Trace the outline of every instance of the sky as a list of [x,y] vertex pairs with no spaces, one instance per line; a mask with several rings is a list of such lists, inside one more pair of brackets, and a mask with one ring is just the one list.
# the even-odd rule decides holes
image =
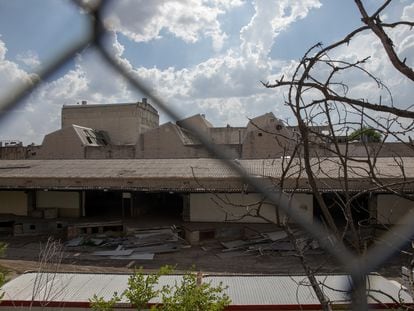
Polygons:
[[[107,47],[131,74],[141,79],[159,96],[182,117],[200,113],[216,126],[245,126],[250,118],[272,111],[278,118],[290,122],[292,114],[284,103],[287,89],[265,89],[260,81],[272,81],[290,73],[308,48],[319,41],[328,46],[362,24],[353,1],[327,0],[115,0],[107,7],[104,15],[105,25],[110,31],[106,41]],[[69,47],[78,42],[88,33],[88,16],[69,0],[0,0],[0,102],[17,87],[29,84],[38,78],[36,74]],[[26,144],[42,142],[44,135],[60,128],[60,113],[62,105],[73,104],[85,100],[90,104],[126,103],[140,101],[143,96],[109,68],[93,48],[89,47],[77,55],[39,86],[0,125],[0,140],[21,140]],[[333,56],[350,61],[371,56],[365,68],[376,74],[392,90],[394,106],[408,107],[414,96],[413,86],[391,67],[378,41],[372,34],[363,33],[351,41],[350,45],[338,48]],[[404,27],[390,32],[399,55],[407,58],[407,64],[414,66],[414,30]],[[414,2],[410,0],[394,0],[391,6],[382,16],[383,21],[394,21],[403,18],[414,21]],[[360,76],[351,74],[343,77],[351,87],[351,94],[359,98],[378,98],[378,89]],[[379,0],[364,0],[368,10],[372,12]],[[168,116],[160,112],[160,123],[169,121]]]

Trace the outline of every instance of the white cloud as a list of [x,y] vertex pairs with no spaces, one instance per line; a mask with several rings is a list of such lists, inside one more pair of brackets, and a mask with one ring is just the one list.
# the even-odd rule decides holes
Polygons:
[[39,56],[38,55],[35,51],[32,50],[28,50],[28,51],[16,55],[16,59],[24,64],[30,68],[33,69],[37,68],[40,64]]
[[245,0],[207,0],[206,3],[210,3],[215,6],[220,7],[227,9],[229,9],[235,7],[242,6],[245,2]]
[[[113,72],[101,59],[97,53],[92,51],[75,58],[75,67],[56,80],[43,83],[28,97],[20,108],[11,112],[9,118],[0,125],[0,139],[18,139],[28,143],[41,143],[44,135],[50,132],[60,128],[60,112],[63,104],[75,104],[81,100],[86,100],[91,103],[112,103],[138,100],[129,89],[123,78]],[[15,86],[30,82],[33,76],[19,68],[17,64],[5,59],[6,48],[4,42],[0,41],[0,80],[2,84],[0,91],[2,96],[10,95],[10,92]],[[114,42],[112,48],[120,54],[123,47]]]
[[[240,33],[241,45],[235,46],[191,67],[177,69],[172,67],[164,69],[140,67],[136,68],[123,56],[125,47],[119,42],[116,33],[109,38],[109,48],[118,61],[124,65],[130,73],[142,79],[171,106],[177,108],[182,116],[203,112],[216,125],[245,125],[248,117],[271,111],[284,120],[289,113],[285,104],[282,89],[265,89],[259,81],[272,81],[283,74],[287,77],[297,65],[296,61],[279,61],[270,58],[269,54],[273,44],[277,44],[277,36],[298,20],[306,17],[310,10],[318,8],[322,5],[316,0],[296,1],[256,0],[254,4],[255,14]],[[109,103],[134,101],[139,100],[138,94],[130,88],[123,78],[107,67],[97,53],[90,52],[76,58],[74,68],[55,81],[47,83],[30,97],[24,113],[16,118],[17,122],[8,128],[6,132],[22,135],[27,142],[40,142],[43,135],[59,127],[60,109],[63,104],[73,104],[83,99],[93,103]],[[182,40],[191,43],[206,37],[211,38],[218,50],[226,37],[217,19],[224,12],[244,3],[238,0],[165,0],[135,1],[114,1],[111,19],[113,29],[139,42],[158,39],[165,30]],[[363,34],[354,39],[349,47],[344,47],[336,51],[336,56],[351,60],[373,55],[367,67],[388,83],[403,101],[414,97],[412,85],[406,81],[391,67],[377,40],[370,35]],[[8,71],[18,82],[31,77],[17,65],[5,59],[7,48],[0,40],[0,80],[4,81]],[[363,97],[378,96],[377,90],[356,74],[341,76],[353,87],[352,94]],[[413,34],[407,28],[392,34],[399,52],[408,57],[414,55]],[[403,14],[412,14],[412,5],[405,10]]]
[[267,56],[271,49],[275,39],[280,32],[286,29],[291,24],[297,20],[305,17],[311,9],[318,8],[322,5],[319,0],[296,1],[282,0],[264,1],[258,0],[254,2],[256,12],[248,25],[243,28],[241,34],[243,55],[246,57],[253,57],[260,61]]
[[[261,59],[254,57],[245,58],[240,47],[235,47],[192,67],[181,69],[169,68],[162,70],[155,68],[134,68],[130,62],[123,57],[125,47],[117,40],[116,33],[109,38],[109,48],[118,61],[124,65],[130,73],[134,74],[148,83],[156,93],[178,109],[181,116],[203,112],[216,124],[246,124],[247,117],[274,110],[278,91],[268,90],[261,86],[260,81],[279,72],[284,65],[270,59],[267,54],[270,49],[274,30],[282,31],[284,22],[286,27],[296,19],[304,15],[285,4],[285,8],[295,16],[281,21],[275,26],[275,15],[261,16],[268,19],[262,22],[272,26],[263,30],[261,23],[250,23],[248,29],[253,33],[260,34],[260,38],[250,38],[263,42],[268,47],[260,55]],[[122,78],[111,70],[102,62],[97,53],[87,53],[76,58],[74,68],[55,81],[46,83],[30,96],[24,110],[13,116],[14,124],[8,124],[9,130],[1,132],[5,135],[13,132],[27,142],[33,141],[40,143],[43,135],[60,127],[60,109],[63,104],[73,104],[81,100],[86,100],[91,103],[105,103],[137,101],[137,95]],[[243,5],[244,1],[234,0],[167,0],[156,0],[152,1],[129,1],[115,2],[109,20],[113,29],[137,41],[146,41],[159,38],[164,30],[168,31],[178,38],[191,43],[206,37],[211,38],[215,49],[220,49],[226,37],[218,21],[218,16],[235,7]],[[35,54],[26,53],[19,58],[29,63],[29,58],[36,59]],[[4,60],[5,46],[0,44],[0,55]],[[7,65],[19,69],[16,64],[9,61]],[[20,69],[21,76],[28,74]],[[19,77],[18,71],[12,75]],[[240,34],[246,40],[246,34]],[[316,6],[312,4],[309,8]]]
[[[175,98],[186,99],[247,97],[253,94],[260,94],[266,91],[260,82],[277,73],[281,73],[279,63],[272,60],[269,56],[270,49],[278,32],[286,28],[297,19],[305,17],[309,10],[320,6],[319,1],[309,1],[301,3],[285,1],[255,1],[256,12],[247,26],[243,28],[240,35],[243,41],[241,47],[234,47],[221,55],[207,60],[192,67],[179,70],[172,68],[162,70],[155,68],[138,68],[135,73],[149,83],[158,93],[169,98]],[[252,50],[254,45],[257,49],[257,53]]]
[[7,49],[5,43],[0,39],[0,79],[1,83],[0,92],[0,98],[4,98],[7,96],[12,96],[13,93],[17,88],[26,86],[32,84],[35,79],[36,79],[36,75],[30,74],[26,72],[22,69],[14,62],[10,61],[6,58]]
[[[401,108],[405,108],[411,105],[411,101],[406,99],[414,97],[414,90],[412,86],[412,82],[407,79],[398,71],[394,68],[378,38],[372,32],[365,32],[352,40],[349,46],[343,46],[335,51],[333,56],[352,61],[360,60],[366,57],[370,57],[366,64],[362,66],[389,87],[394,99],[392,104],[385,89],[378,89],[376,83],[367,77],[363,78],[362,74],[356,75],[346,75],[341,78],[345,81],[349,81],[351,87],[351,95],[361,98],[378,101],[381,94],[383,104],[395,105]],[[388,30],[388,33],[393,42],[397,53],[401,59],[407,58],[406,63],[410,66],[414,66],[414,34],[410,28],[405,26],[400,27]],[[407,6],[403,11],[403,15],[407,13]],[[410,6],[414,9],[414,4]]]
[[7,51],[7,49],[4,42],[0,40],[0,61],[4,61],[5,60],[5,56]]
[[412,21],[414,18],[414,3],[410,4],[412,5],[407,5],[404,9],[403,11],[402,18],[404,20]]
[[217,19],[220,14],[233,7],[241,5],[242,1],[234,1],[216,0],[212,1],[194,0],[153,0],[149,1],[143,0],[136,1],[128,0],[123,1],[113,1],[106,19],[106,24],[110,29],[121,33],[133,40],[139,42],[143,42],[161,38],[161,33],[163,29],[177,37],[188,43],[193,43],[198,41],[202,37],[210,37],[215,50],[220,50],[227,36],[221,29],[220,24]]

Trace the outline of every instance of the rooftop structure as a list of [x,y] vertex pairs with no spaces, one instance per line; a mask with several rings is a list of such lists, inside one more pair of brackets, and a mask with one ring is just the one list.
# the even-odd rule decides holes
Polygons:
[[[271,159],[293,155],[293,150],[296,150],[295,156],[301,156],[301,141],[297,126],[287,126],[271,112],[249,119],[245,127],[216,127],[206,119],[205,115],[197,114],[180,120],[159,125],[159,115],[153,106],[144,98],[139,103],[89,105],[85,101],[77,105],[66,105],[62,107],[62,128],[46,135],[41,146],[7,145],[7,148],[0,148],[0,159],[127,159],[138,158],[149,159],[210,158],[214,157],[201,142],[198,136],[202,135],[204,139],[219,147],[231,159]],[[328,126],[312,126],[310,132],[310,154],[314,157],[337,156],[336,152],[346,153],[350,156],[363,157],[369,154],[377,157],[414,156],[414,149],[410,144],[398,143],[387,143],[383,144],[358,142],[347,143],[346,137],[340,137],[338,149],[329,142],[330,132]]]
[[159,116],[157,111],[144,98],[141,102],[112,104],[91,105],[84,101],[79,105],[66,105],[62,107],[61,124],[61,129],[74,125],[82,126],[93,129],[97,131],[105,131],[110,137],[112,144],[121,145],[135,144],[140,134],[158,126],[159,124]]

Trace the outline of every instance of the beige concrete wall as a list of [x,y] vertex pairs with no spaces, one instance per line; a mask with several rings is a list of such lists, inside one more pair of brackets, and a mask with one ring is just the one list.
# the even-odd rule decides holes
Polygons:
[[6,147],[0,147],[0,159],[9,160],[15,160],[26,159],[27,157],[27,148],[22,146],[8,146]]
[[247,126],[246,135],[242,147],[242,158],[248,159],[255,158],[276,158],[285,155],[289,155],[294,143],[293,138],[293,132],[287,127],[271,113],[266,114],[252,119]]
[[[230,194],[194,193],[190,195],[190,220],[198,222],[222,222],[227,221],[251,223],[260,223],[269,222],[278,223],[279,216],[279,222],[288,221],[283,212],[276,209],[274,205],[267,201],[263,201],[261,195],[257,194],[242,194],[238,193]],[[293,201],[297,201],[297,205],[301,213],[305,213],[306,217],[309,222],[313,222],[313,196],[308,194],[295,194]],[[260,215],[267,220],[256,217],[247,215],[257,214],[260,207]]]
[[82,141],[79,138],[72,126],[69,126],[46,135],[43,140],[42,147],[38,150],[35,159],[77,159],[84,158],[84,154]]
[[108,145],[106,146],[85,146],[85,158],[90,159],[131,159],[135,157],[135,145],[131,146],[132,145]]
[[206,134],[208,133],[209,128],[213,127],[213,126],[209,121],[205,119],[204,115],[197,114],[197,115],[192,116],[182,120],[176,122],[176,124],[184,128],[189,129],[197,129],[197,130]]
[[56,208],[58,209],[58,217],[80,217],[80,198],[78,192],[51,191],[36,191],[36,203],[37,209]]
[[159,117],[157,112],[148,104],[137,103],[133,104],[121,104],[99,105],[86,105],[64,106],[62,109],[62,128],[69,126],[73,124],[92,128],[98,130],[103,130],[107,132],[110,137],[112,143],[117,145],[128,144],[135,144],[140,134],[158,126],[159,122]]
[[31,145],[27,146],[14,146],[0,147],[0,159],[5,160],[20,160],[27,159],[36,158],[38,150],[40,150],[41,146],[34,146]]
[[[377,143],[361,143],[357,142],[355,143],[349,143],[348,146],[344,143],[339,145],[342,155],[346,152],[351,156],[360,157],[366,157],[368,152],[371,156],[388,157],[400,156],[403,157],[414,157],[414,149],[408,144],[397,142],[391,142],[383,144]],[[328,146],[333,150],[333,145]]]
[[28,205],[27,194],[23,191],[0,191],[0,214],[12,214],[22,216],[27,216]]
[[209,130],[209,134],[211,138],[212,141],[216,144],[241,144],[243,141],[245,137],[246,132],[246,128],[242,128],[238,127],[235,128],[231,127],[224,127],[220,128],[210,128]]
[[293,147],[289,145],[289,141],[282,136],[270,134],[263,131],[252,131],[248,132],[243,142],[242,149],[242,159],[252,159],[277,158],[286,155],[290,155],[290,151]]
[[[291,204],[291,208],[296,210],[303,215],[308,223],[312,223],[313,221],[313,196],[312,194],[300,193],[296,193],[292,195]],[[294,221],[286,217],[286,215],[280,208],[279,211],[279,215],[281,222],[284,222],[293,223]]]
[[385,224],[408,224],[407,220],[409,215],[412,215],[414,212],[414,201],[411,201],[392,194],[379,194],[377,198],[377,219],[378,223]]
[[147,132],[141,135],[136,147],[136,158],[185,158],[204,157],[208,157],[208,152],[203,148],[197,145],[184,145],[179,135],[176,125],[171,123],[167,123],[155,129]]

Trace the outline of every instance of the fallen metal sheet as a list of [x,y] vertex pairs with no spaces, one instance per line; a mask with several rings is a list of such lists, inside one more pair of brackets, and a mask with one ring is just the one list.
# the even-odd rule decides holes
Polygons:
[[232,240],[234,241],[221,242],[221,244],[225,247],[229,249],[236,248],[244,247],[245,246],[249,243],[243,240]]
[[90,241],[89,242],[96,246],[97,246],[101,245],[104,241],[104,239],[92,238],[88,240]]
[[136,252],[143,253],[148,252],[159,253],[163,253],[176,252],[180,250],[181,248],[182,247],[178,244],[174,243],[169,243],[171,244],[165,244],[150,246],[135,248],[133,249],[135,253]]
[[283,239],[287,237],[288,236],[286,232],[282,231],[273,231],[275,232],[270,232],[262,233],[263,237],[267,238],[273,241],[275,241]]
[[66,246],[69,247],[74,247],[82,245],[84,241],[84,238],[82,237],[77,237],[79,238],[75,238],[66,242]]
[[164,243],[169,241],[162,241],[158,240],[154,241],[141,241],[127,240],[129,241],[122,242],[122,245],[127,248],[132,248],[143,247],[160,245]]
[[89,222],[84,222],[76,223],[72,224],[72,226],[78,228],[97,227],[104,227],[119,226],[123,226],[123,224],[121,220],[114,220],[116,221],[111,221],[95,222],[87,223]]
[[271,243],[261,244],[253,245],[249,246],[249,250],[253,250],[264,251],[268,250],[271,251],[291,251],[295,250],[294,246],[289,242],[273,242]]
[[154,258],[154,253],[135,253],[125,256],[111,256],[110,259],[121,260],[153,260]]
[[174,234],[174,232],[173,228],[169,227],[163,227],[159,228],[149,228],[145,229],[129,228],[126,229],[126,233],[129,235],[140,236],[145,236],[163,234]]
[[134,234],[133,235],[137,237],[144,237],[153,235],[166,234],[174,234],[173,230],[169,228],[167,229],[149,230],[147,230],[133,231]]
[[172,233],[162,233],[158,234],[148,234],[138,235],[134,235],[136,239],[137,243],[149,242],[160,241],[176,241],[178,240],[178,236]]
[[128,256],[132,254],[133,252],[134,251],[129,249],[127,250],[120,250],[102,251],[97,251],[92,253],[92,255],[101,256]]

